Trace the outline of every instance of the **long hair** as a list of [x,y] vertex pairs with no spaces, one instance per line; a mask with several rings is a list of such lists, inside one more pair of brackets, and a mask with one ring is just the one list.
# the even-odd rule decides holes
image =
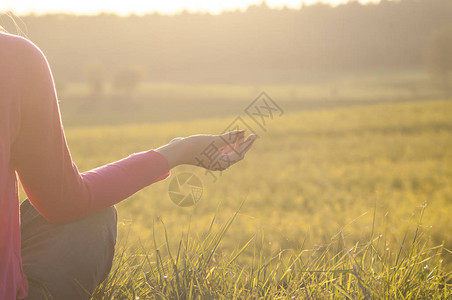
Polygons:
[[15,34],[27,38],[27,34],[28,30],[26,25],[20,17],[11,12],[8,12],[4,13],[0,13],[0,32]]

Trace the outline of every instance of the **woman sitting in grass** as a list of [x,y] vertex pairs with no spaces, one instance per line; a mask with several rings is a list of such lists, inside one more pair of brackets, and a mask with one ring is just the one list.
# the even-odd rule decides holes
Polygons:
[[[123,200],[143,188],[169,176],[170,169],[181,164],[197,165],[196,157],[207,147],[213,143],[218,151],[216,161],[205,167],[211,170],[222,170],[242,159],[257,137],[250,135],[246,140],[244,131],[235,131],[220,135],[196,135],[184,138],[178,138],[159,148],[142,152],[81,174],[71,158],[62,126],[54,83],[48,64],[42,52],[26,39],[3,32],[0,36],[0,282],[0,300],[25,299],[87,299],[98,285],[105,279],[111,269],[116,238],[116,211],[113,205]],[[16,172],[29,199],[19,205]]]

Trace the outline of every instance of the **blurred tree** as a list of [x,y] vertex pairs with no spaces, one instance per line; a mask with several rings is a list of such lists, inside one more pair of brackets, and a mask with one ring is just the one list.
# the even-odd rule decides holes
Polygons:
[[90,89],[91,95],[95,98],[99,99],[102,95],[104,90],[104,82],[103,69],[100,63],[90,63],[85,66],[84,75],[85,73],[85,78]]
[[422,67],[421,49],[430,33],[441,24],[449,23],[452,15],[452,0],[387,0],[374,5],[363,5],[353,2],[335,7],[324,4],[307,5],[301,10],[290,9],[286,10],[271,9],[264,3],[252,6],[244,12],[239,10],[226,12],[219,15],[182,13],[173,16],[154,14],[124,17],[106,13],[93,16],[86,16],[63,14],[32,15],[24,16],[14,22],[9,18],[3,18],[0,22],[5,29],[13,33],[19,31],[14,24],[19,24],[28,35],[46,54],[56,78],[69,82],[85,81],[83,68],[94,56],[104,68],[106,79],[113,79],[119,65],[136,64],[145,69],[147,78],[152,81],[174,81],[233,82],[242,83],[246,80],[253,84],[299,80],[306,74],[322,73],[329,77],[332,72],[355,72],[360,70],[409,69]]
[[427,67],[434,77],[438,82],[440,87],[443,91],[446,98],[451,97],[450,84],[450,74],[452,71],[452,24],[433,31],[428,40],[426,45],[425,56]]
[[135,65],[131,65],[125,66],[119,68],[113,80],[113,87],[118,90],[124,92],[128,94],[132,93],[137,86],[139,82],[143,79],[145,74],[145,70],[141,66]]

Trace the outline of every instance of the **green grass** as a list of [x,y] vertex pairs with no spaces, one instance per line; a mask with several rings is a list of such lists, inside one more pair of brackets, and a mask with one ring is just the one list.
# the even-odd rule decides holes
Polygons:
[[[421,101],[413,103],[384,104],[303,111],[286,110],[284,115],[268,123],[265,132],[255,128],[261,136],[245,160],[222,174],[216,183],[200,169],[184,166],[172,170],[173,176],[184,171],[194,172],[201,178],[204,188],[203,199],[193,208],[179,208],[170,201],[167,192],[168,180],[151,186],[119,204],[119,242],[114,268],[109,278],[96,292],[94,299],[185,299],[189,298],[210,299],[295,299],[300,298],[323,299],[360,299],[364,298],[399,299],[446,299],[451,297],[452,229],[452,138],[451,101]],[[67,129],[68,143],[80,170],[86,170],[123,157],[131,153],[157,147],[174,137],[198,133],[220,133],[234,119],[231,117],[132,125],[75,127]],[[241,103],[231,103],[231,111],[236,109],[236,114],[246,118]]]
[[[428,248],[421,225],[423,209],[412,239],[406,239],[408,232],[405,233],[402,243],[393,250],[386,240],[386,235],[373,232],[369,239],[351,244],[344,235],[343,230],[339,231],[329,243],[309,249],[304,248],[304,242],[296,249],[283,249],[267,257],[262,250],[263,236],[255,235],[241,247],[227,253],[218,253],[219,246],[238,213],[216,231],[212,229],[215,218],[204,238],[193,238],[189,232],[178,241],[178,247],[171,249],[164,223],[159,224],[165,240],[161,245],[156,242],[155,231],[153,247],[130,251],[125,247],[120,247],[120,253],[116,255],[115,266],[110,275],[94,294],[92,299],[348,299],[449,299],[452,295],[452,272],[444,270],[442,256],[452,253],[441,245]],[[253,256],[248,264],[237,263],[238,258],[248,248],[252,248]]]

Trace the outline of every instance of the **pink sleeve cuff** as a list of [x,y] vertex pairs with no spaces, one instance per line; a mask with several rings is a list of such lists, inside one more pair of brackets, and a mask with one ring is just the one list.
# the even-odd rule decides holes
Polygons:
[[91,196],[92,210],[95,211],[117,203],[127,198],[147,186],[164,179],[170,175],[170,170],[168,161],[165,156],[153,150],[133,154],[128,157],[116,162],[111,163],[102,167],[83,173],[84,182],[89,186]]
[[[141,152],[149,156],[149,160],[151,163],[152,172],[149,172],[153,175],[150,184],[163,180],[170,176],[170,169],[168,161],[166,157],[160,153],[154,150],[148,150],[150,151]],[[162,174],[156,178],[155,179],[155,174]],[[141,153],[136,154],[137,155]]]

